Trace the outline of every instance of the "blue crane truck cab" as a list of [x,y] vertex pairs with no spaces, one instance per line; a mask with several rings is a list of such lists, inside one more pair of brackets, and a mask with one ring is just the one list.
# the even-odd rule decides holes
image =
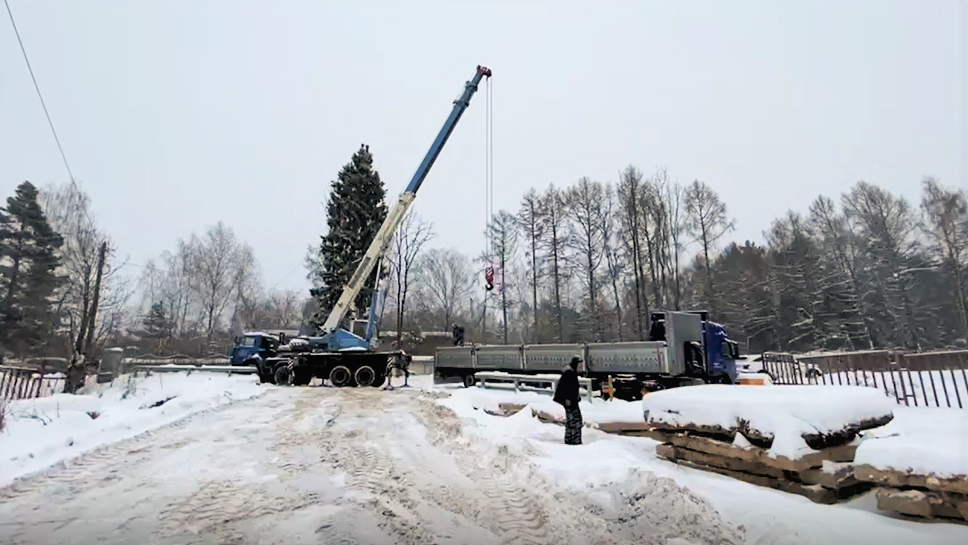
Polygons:
[[257,356],[262,359],[274,356],[280,344],[280,340],[278,336],[262,332],[250,332],[236,338],[230,357],[230,365],[235,366],[250,365],[249,360]]

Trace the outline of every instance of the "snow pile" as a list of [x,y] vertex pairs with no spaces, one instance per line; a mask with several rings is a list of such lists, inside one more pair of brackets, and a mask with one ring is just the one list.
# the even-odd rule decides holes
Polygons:
[[856,453],[855,465],[865,464],[881,470],[895,470],[907,473],[923,475],[933,475],[940,478],[968,477],[968,411],[957,409],[900,407],[895,409],[895,419],[883,428],[866,433]]
[[5,429],[0,435],[0,487],[18,477],[34,472],[109,443],[133,437],[152,429],[174,422],[195,413],[235,401],[254,397],[265,391],[252,376],[213,374],[195,372],[190,375],[183,373],[158,373],[146,378],[124,375],[111,383],[84,387],[79,395],[57,394],[47,397],[8,402]]
[[735,438],[737,446],[747,446],[751,443],[768,449],[771,456],[795,459],[820,449],[830,437],[842,437],[841,444],[852,440],[856,431],[889,423],[897,403],[882,392],[873,388],[832,386],[741,387],[726,385],[704,385],[679,388],[650,393],[642,401],[645,421],[662,429],[687,429]]

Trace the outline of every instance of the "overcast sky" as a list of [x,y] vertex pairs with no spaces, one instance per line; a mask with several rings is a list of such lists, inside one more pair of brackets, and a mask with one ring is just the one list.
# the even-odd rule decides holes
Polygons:
[[[308,289],[303,260],[307,245],[316,243],[325,226],[323,202],[330,182],[362,142],[369,144],[391,200],[404,188],[478,63],[493,68],[494,207],[515,210],[526,187],[570,184],[582,176],[610,182],[631,162],[649,174],[664,165],[673,179],[706,181],[723,197],[738,223],[732,239],[761,242],[772,218],[791,208],[803,211],[819,193],[835,197],[861,178],[918,201],[922,175],[933,175],[948,185],[968,188],[968,17],[963,0],[779,1],[475,2],[90,1],[8,0],[73,173],[91,197],[98,222],[115,240],[120,256],[139,264],[222,219],[255,249],[267,287]],[[483,85],[418,195],[414,208],[437,227],[437,244],[477,255],[484,247],[485,103]],[[25,178],[40,185],[69,180],[5,12],[0,23],[0,194],[5,199]]]

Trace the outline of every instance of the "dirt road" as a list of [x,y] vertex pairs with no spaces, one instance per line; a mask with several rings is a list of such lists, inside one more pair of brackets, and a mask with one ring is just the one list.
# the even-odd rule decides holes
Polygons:
[[702,501],[668,480],[645,473],[624,486],[588,490],[587,495],[568,492],[544,481],[525,458],[510,453],[506,447],[462,436],[462,423],[453,412],[437,404],[432,393],[404,388],[389,392],[371,389],[273,388],[259,398],[198,415],[134,439],[96,451],[47,472],[20,481],[0,491],[0,543],[5,544],[263,544],[340,543],[381,544],[485,544],[712,543],[742,543],[742,535]]

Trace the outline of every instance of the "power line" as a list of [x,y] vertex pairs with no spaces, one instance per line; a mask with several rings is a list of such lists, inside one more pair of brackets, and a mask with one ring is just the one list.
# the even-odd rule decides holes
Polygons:
[[7,11],[16,36],[24,57],[35,88],[52,131],[54,138],[70,177],[72,183],[74,183],[74,177],[58,137],[35,77],[18,30],[11,11],[8,0],[4,0]]

